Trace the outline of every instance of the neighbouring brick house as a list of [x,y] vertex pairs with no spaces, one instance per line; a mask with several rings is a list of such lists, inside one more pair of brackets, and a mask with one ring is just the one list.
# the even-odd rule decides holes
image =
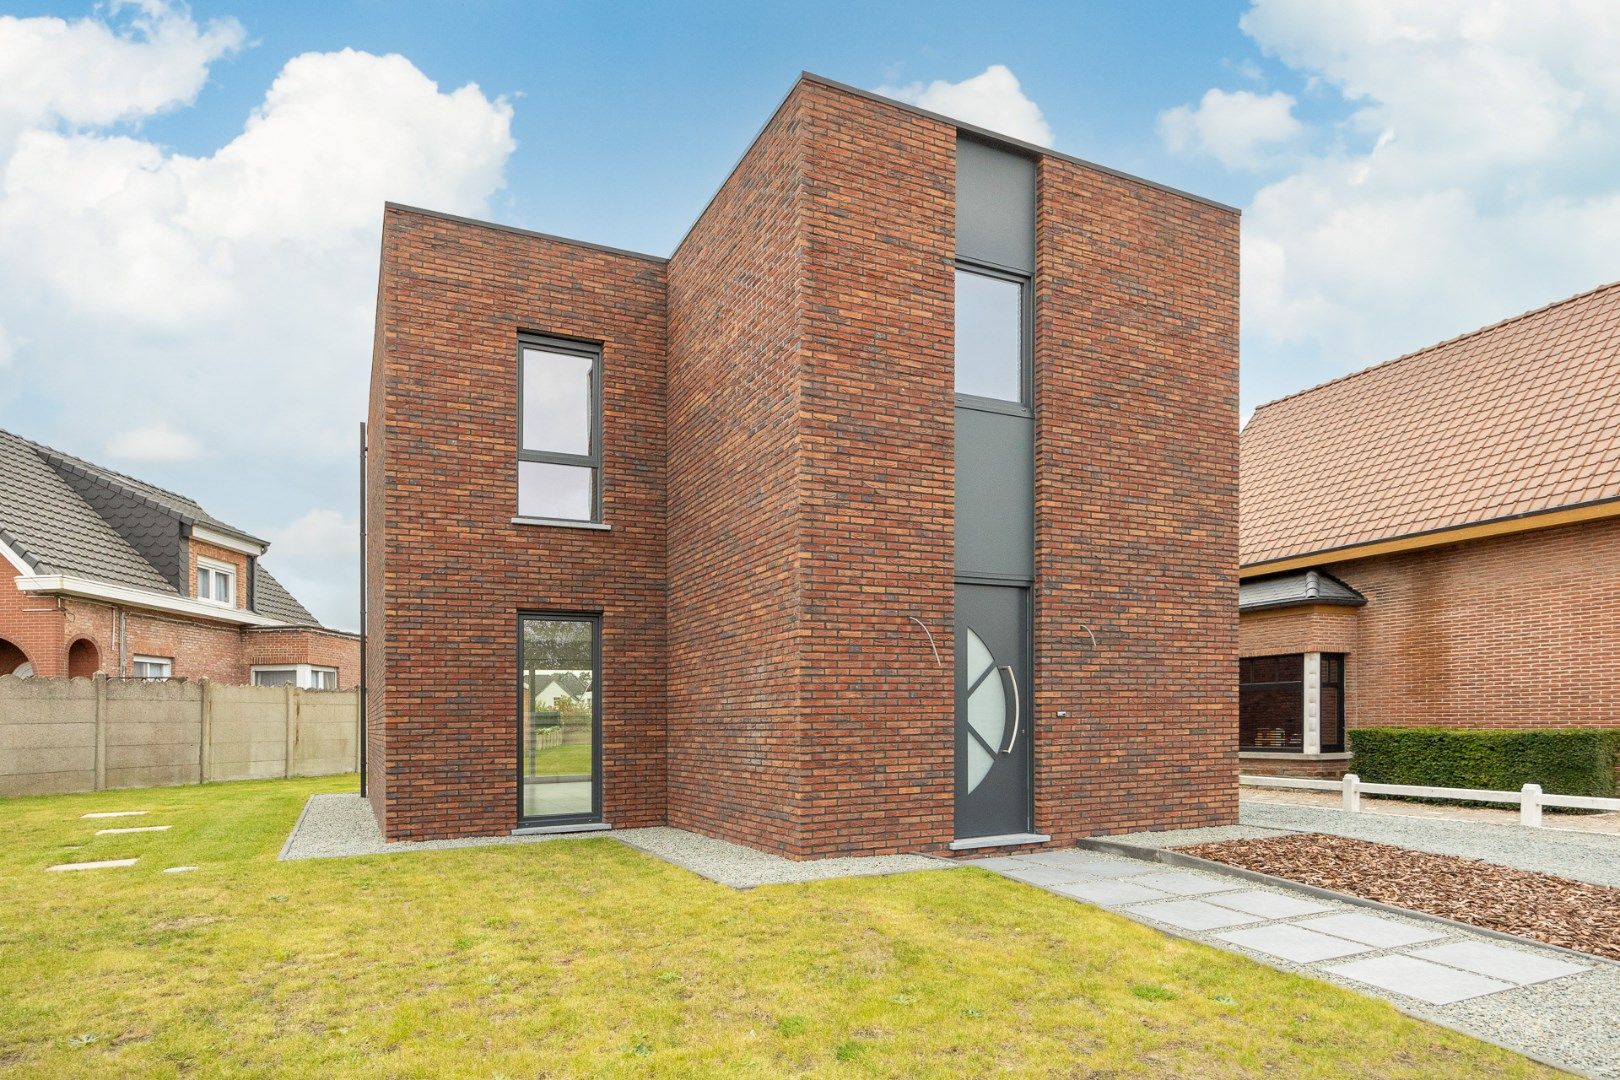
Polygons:
[[1235,815],[1237,213],[1231,209],[807,75],[800,79],[670,258],[654,257],[392,205],[385,211],[366,469],[368,795],[388,839],[669,824],[796,857],[1058,844],[1084,835],[1231,823]]
[[1260,407],[1241,434],[1241,741],[1245,771],[1343,773],[1346,727],[1399,725],[1489,728],[1620,727],[1620,283],[1594,290]]
[[107,675],[156,678],[205,678],[224,683],[286,684],[329,689],[354,687],[359,681],[358,636],[325,628],[260,564],[268,544],[211,516],[190,499],[0,430],[0,565],[12,572],[0,581],[0,673],[47,677]]

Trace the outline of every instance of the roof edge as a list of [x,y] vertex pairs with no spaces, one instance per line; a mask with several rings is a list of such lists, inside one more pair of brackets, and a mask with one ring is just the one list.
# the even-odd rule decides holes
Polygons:
[[504,224],[391,201],[384,201],[385,213],[389,211],[412,214],[474,227],[483,228],[626,257],[663,264],[670,260],[666,257]]
[[1620,496],[1606,498],[1478,520],[1289,555],[1279,556],[1256,562],[1239,563],[1240,578],[1252,580],[1331,561],[1348,561],[1469,541],[1612,518],[1620,517]]
[[1325,381],[1257,405],[1251,412],[1250,422],[1263,410],[1407,360],[1483,335],[1510,325],[1548,312],[1559,307],[1593,297],[1620,286],[1620,281],[1613,281],[1539,306],[1383,361],[1377,362]]

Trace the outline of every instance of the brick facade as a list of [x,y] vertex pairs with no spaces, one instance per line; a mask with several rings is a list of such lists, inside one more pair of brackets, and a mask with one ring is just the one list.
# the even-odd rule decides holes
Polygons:
[[[523,609],[601,612],[604,819],[616,826],[666,822],[798,858],[941,849],[953,838],[954,124],[807,77],[797,85],[667,263],[398,207],[385,214],[367,465],[370,797],[389,839],[503,833],[515,826],[515,618]],[[1036,281],[1037,567],[1035,626],[1036,826],[1061,842],[1089,834],[1225,823],[1235,819],[1237,216],[1230,211],[1072,161],[1041,157]],[[606,531],[515,525],[516,341],[521,330],[603,342]]]
[[1321,650],[1347,653],[1346,720],[1349,726],[1439,726],[1477,728],[1620,727],[1620,519],[1607,519],[1329,565],[1323,568],[1364,595],[1368,603],[1360,609],[1296,609],[1246,614],[1241,619],[1242,656]]

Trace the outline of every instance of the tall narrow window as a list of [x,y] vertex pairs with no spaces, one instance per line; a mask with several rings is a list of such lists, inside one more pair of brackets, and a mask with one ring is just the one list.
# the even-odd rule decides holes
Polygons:
[[1021,278],[976,268],[959,267],[956,272],[955,317],[955,386],[956,394],[1018,404],[1026,403],[1024,282]]
[[518,516],[542,520],[595,522],[599,519],[601,456],[600,436],[601,354],[598,347],[555,339],[525,338],[520,342],[520,381],[518,479]]
[[519,619],[518,740],[520,788],[518,814],[520,821],[534,823],[568,823],[600,820],[599,756],[598,752],[600,717],[597,687],[600,667],[598,618],[584,615],[525,615]]

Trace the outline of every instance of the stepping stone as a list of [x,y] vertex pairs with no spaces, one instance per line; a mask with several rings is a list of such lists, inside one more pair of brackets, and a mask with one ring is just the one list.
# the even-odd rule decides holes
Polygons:
[[1277,924],[1232,931],[1215,935],[1218,939],[1264,954],[1297,963],[1311,963],[1370,951],[1371,947],[1288,924]]
[[1054,886],[1055,892],[1101,906],[1114,906],[1147,901],[1168,899],[1167,894],[1148,888],[1142,887],[1129,880],[1101,880],[1097,881],[1082,881]]
[[1141,876],[1134,883],[1179,896],[1194,896],[1239,889],[1243,886],[1221,879],[1183,871],[1160,871]]
[[1198,931],[1221,929],[1263,921],[1259,917],[1237,912],[1197,900],[1180,900],[1166,903],[1137,905],[1127,909],[1130,913],[1183,929]]
[[998,871],[1017,868],[1030,865],[1028,861],[1019,857],[1003,856],[978,859],[961,860],[960,865],[976,867],[989,870]]
[[1072,882],[1084,876],[1080,871],[1033,863],[1029,863],[1013,868],[999,871],[1002,875],[1018,880],[1037,885],[1053,885]]
[[1298,925],[1378,948],[1392,948],[1435,940],[1444,936],[1441,932],[1427,930],[1391,920],[1354,912],[1344,912],[1301,921]]
[[175,874],[193,871],[198,868],[194,866],[177,866],[166,868],[161,872],[168,874]]
[[1414,957],[1395,954],[1364,959],[1326,967],[1326,972],[1435,1005],[1449,1004],[1514,988],[1513,983],[1490,978]]
[[1271,919],[1282,919],[1331,911],[1331,906],[1286,894],[1254,890],[1220,893],[1209,898],[1210,903]]
[[1082,872],[1086,877],[1096,879],[1110,879],[1130,877],[1148,873],[1153,870],[1153,864],[1095,856],[1089,853],[1071,850],[1036,854],[1029,857],[1032,862]]
[[138,860],[135,858],[60,864],[47,867],[46,871],[72,871],[134,866]]
[[97,836],[158,832],[169,830],[173,826],[167,825],[155,826],[100,829],[96,831]]
[[1481,975],[1499,979],[1522,986],[1551,980],[1590,970],[1578,964],[1476,941],[1469,940],[1450,943],[1414,951],[1410,955]]
[[142,816],[148,814],[150,811],[142,810],[134,810],[130,811],[102,812],[86,813],[81,816],[82,819],[98,819],[115,818],[133,816]]

